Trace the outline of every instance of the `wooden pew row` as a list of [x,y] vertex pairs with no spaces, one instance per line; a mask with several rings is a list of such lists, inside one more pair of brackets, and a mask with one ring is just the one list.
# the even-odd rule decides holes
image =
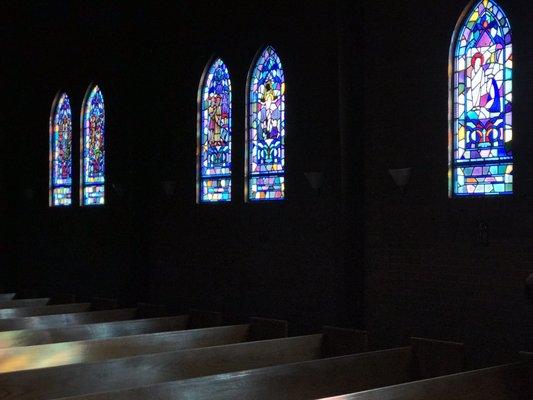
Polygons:
[[13,299],[16,295],[16,293],[0,293],[0,301],[8,301]]
[[135,317],[135,312],[130,311],[126,318],[114,318],[118,320],[111,322],[90,323],[59,328],[43,329],[30,329],[0,332],[0,349],[25,346],[33,346],[54,343],[78,341],[116,337],[186,329],[189,325],[189,316],[185,315],[170,317],[143,319],[126,319]]
[[533,378],[532,369],[522,362],[481,369],[418,381],[412,382],[344,395],[326,398],[330,400],[463,400],[531,400],[533,396],[531,385]]
[[189,379],[118,391],[73,397],[68,397],[69,400],[170,400],[178,399],[219,400],[239,399],[244,400],[298,400],[311,399],[396,384],[418,379],[422,376],[430,376],[462,370],[464,365],[464,350],[462,344],[421,339],[413,339],[411,346],[365,353],[308,361],[244,371],[214,375],[193,379]]
[[0,319],[0,332],[27,329],[37,329],[63,327],[74,325],[84,324],[98,322],[108,322],[116,320],[123,320],[135,318],[136,314],[136,308],[124,309],[98,311],[94,311],[78,313],[49,315],[4,319]]
[[[93,363],[71,365],[0,374],[0,399],[34,400],[39,399],[49,399],[136,387],[168,381],[192,378],[220,373],[250,369],[328,357],[323,346],[325,341],[324,334],[233,344],[204,348],[184,350],[125,358]],[[355,333],[353,338],[356,342],[361,335]]]
[[26,307],[12,308],[0,309],[0,320],[6,319],[19,318],[34,316],[39,316],[61,314],[77,313],[89,311],[91,307],[91,303],[74,303],[70,304],[49,305],[34,307]]
[[[220,325],[221,317],[219,313],[192,310],[190,315],[143,319],[143,315],[152,315],[153,308],[150,304],[147,311],[145,304],[139,304],[139,309],[113,310],[90,312],[76,317],[72,324],[64,324],[49,328],[30,328],[0,332],[0,348],[40,345],[43,344],[98,339],[158,332],[216,326]],[[56,323],[55,318],[52,322]],[[43,326],[44,322],[40,321]]]
[[[0,373],[19,371],[56,366],[101,361],[144,354],[149,354],[205,347],[217,346],[261,339],[266,339],[265,333],[272,339],[286,336],[286,326],[279,326],[278,321],[272,321],[269,328],[269,320],[255,318],[249,324],[155,333],[113,338],[50,344],[0,349]],[[257,325],[268,328],[257,337]]]
[[0,309],[6,309],[22,307],[29,307],[46,306],[49,302],[51,298],[34,298],[32,299],[28,299],[6,300],[0,300]]

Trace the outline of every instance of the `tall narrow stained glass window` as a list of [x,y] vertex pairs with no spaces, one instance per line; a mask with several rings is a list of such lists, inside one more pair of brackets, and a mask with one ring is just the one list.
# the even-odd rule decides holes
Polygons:
[[104,205],[105,199],[105,112],[103,95],[99,87],[96,85],[90,86],[85,97],[82,113],[81,156],[81,177],[80,192],[81,204],[85,206],[96,205]]
[[453,85],[451,94],[453,103],[450,139],[451,157],[449,178],[450,182],[450,195],[461,196],[479,196],[513,194],[512,111],[512,91],[513,59],[510,23],[503,10],[492,0],[477,1],[471,10],[467,10],[464,20],[457,30],[452,50]]
[[231,84],[228,70],[222,59],[218,58],[207,65],[201,80],[198,97],[198,149],[197,153],[198,163],[198,203],[226,202],[231,201],[232,137],[232,101]]
[[69,98],[66,93],[59,93],[53,103],[49,124],[50,146],[49,155],[50,163],[49,168],[50,172],[49,189],[49,206],[68,206],[72,204],[72,116],[70,102]]
[[247,162],[247,201],[258,201],[281,200],[285,199],[285,78],[280,58],[271,46],[266,46],[255,59],[248,77],[247,144],[246,154]]

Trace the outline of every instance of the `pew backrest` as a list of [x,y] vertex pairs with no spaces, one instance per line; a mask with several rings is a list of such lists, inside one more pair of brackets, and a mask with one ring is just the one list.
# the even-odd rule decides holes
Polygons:
[[73,364],[94,362],[138,355],[158,353],[203,347],[218,346],[228,344],[244,342],[248,339],[250,325],[239,325],[167,332],[164,332],[113,338],[50,344],[0,349],[0,373],[2,373]]
[[71,400],[171,400],[177,399],[218,400],[248,399],[261,400],[297,400],[309,399],[406,382],[411,379],[412,352],[410,347],[399,348],[295,363],[262,368],[251,370],[221,374],[192,379],[170,382],[138,388],[67,398]]
[[16,296],[16,293],[0,293],[0,301],[4,301],[11,300]]
[[213,347],[137,356],[87,364],[79,364],[0,374],[0,399],[32,400],[64,397],[147,385],[157,383],[256,368],[309,360],[320,358],[321,353],[322,335],[312,335],[255,342],[250,342]]
[[[91,323],[58,328],[38,329],[29,329],[0,332],[0,348],[41,345],[43,344],[98,339],[158,332],[187,329],[189,317],[185,315],[169,317],[144,319],[127,319],[128,317],[132,318],[136,314],[130,309],[124,318],[120,318],[122,314],[117,315],[114,311],[116,321]],[[97,316],[102,312],[95,312]]]
[[333,397],[322,398],[332,400],[452,400],[530,400],[533,395],[528,387],[528,382],[532,377],[528,375],[527,369],[524,363],[516,363],[454,374],[365,391]]
[[94,322],[106,322],[118,320],[122,320],[134,318],[136,314],[136,309],[123,309],[87,312],[80,313],[49,315],[6,319],[0,320],[0,331],[8,331],[26,329],[31,329],[52,328],[83,324]]
[[89,311],[91,307],[91,303],[71,303],[73,304],[50,305],[31,307],[10,308],[0,309],[0,319],[19,318],[34,316],[38,316],[59,314],[76,313]]

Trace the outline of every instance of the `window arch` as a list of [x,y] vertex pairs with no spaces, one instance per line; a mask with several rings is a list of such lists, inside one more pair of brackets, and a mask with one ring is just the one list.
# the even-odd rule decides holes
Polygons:
[[201,79],[198,95],[198,124],[197,177],[197,203],[212,202],[226,202],[231,201],[232,139],[232,100],[231,83],[227,67],[219,57],[207,64]]
[[285,80],[280,58],[272,46],[267,46],[258,53],[253,63],[248,77],[247,132],[246,155],[246,173],[248,182],[246,188],[246,201],[258,201],[281,200],[285,199]]
[[88,89],[83,104],[81,121],[82,119],[81,148],[81,164],[80,168],[81,172],[80,193],[81,204],[85,206],[94,205],[104,205],[105,199],[105,112],[103,95],[98,85],[91,85]]
[[452,104],[450,120],[450,195],[459,196],[476,196],[513,194],[512,115],[512,83],[513,61],[510,23],[503,10],[494,0],[482,0],[475,2],[473,7],[467,7],[456,29],[451,51],[450,65],[453,76],[453,86],[451,86],[451,97]]
[[50,116],[49,129],[50,148],[49,151],[49,204],[51,207],[56,206],[68,206],[72,204],[72,116],[70,103],[70,99],[66,93],[58,93],[53,102]]

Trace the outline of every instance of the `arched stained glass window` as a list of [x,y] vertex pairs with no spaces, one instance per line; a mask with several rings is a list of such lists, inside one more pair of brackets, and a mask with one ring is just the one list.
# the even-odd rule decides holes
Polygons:
[[72,116],[70,102],[69,98],[66,93],[60,93],[56,97],[53,103],[50,119],[49,128],[50,141],[49,160],[50,158],[49,203],[50,206],[68,206],[72,204]]
[[105,112],[103,95],[99,87],[96,85],[89,87],[84,102],[82,112],[81,157],[81,177],[80,190],[81,204],[85,206],[94,205],[104,205],[105,199]]
[[453,102],[450,139],[451,157],[449,178],[450,182],[450,195],[461,196],[476,196],[512,194],[513,190],[512,115],[512,85],[513,61],[510,23],[503,10],[493,0],[481,0],[467,10],[456,31],[452,45],[451,66],[453,75],[452,98]]
[[198,202],[227,202],[231,200],[232,138],[232,102],[231,84],[228,70],[222,59],[218,58],[207,65],[200,83],[198,103],[198,149],[197,153],[198,163],[198,177],[197,181],[198,189]]
[[258,201],[281,200],[285,199],[285,80],[280,58],[271,46],[266,46],[255,59],[248,77],[247,144],[247,192],[246,197],[248,201]]

